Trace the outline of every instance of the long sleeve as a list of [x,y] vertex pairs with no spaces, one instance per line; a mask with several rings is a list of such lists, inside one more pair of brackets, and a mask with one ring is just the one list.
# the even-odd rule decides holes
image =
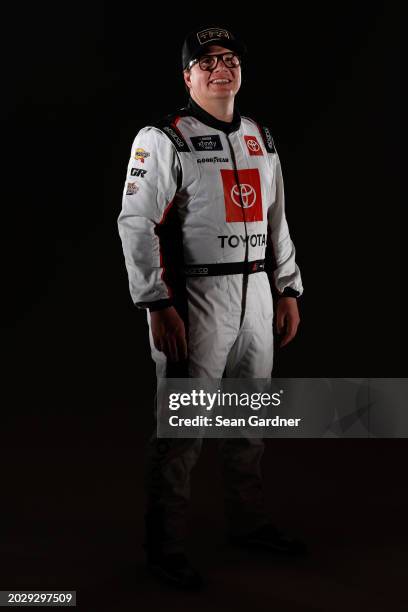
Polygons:
[[128,274],[130,294],[135,305],[141,308],[157,309],[171,304],[171,291],[163,279],[164,271],[160,249],[159,237],[156,233],[157,226],[162,224],[172,205],[177,189],[177,182],[180,170],[179,160],[175,149],[168,137],[155,127],[146,127],[140,130],[133,142],[122,199],[122,208],[118,218],[118,227]]
[[272,203],[268,210],[268,222],[274,257],[276,266],[273,273],[275,285],[279,293],[285,295],[300,296],[303,292],[303,286],[300,271],[296,263],[295,258],[296,251],[293,243],[291,239],[285,213],[285,205],[284,186],[281,166],[278,154],[274,155],[275,170],[274,175],[274,183],[272,191]]

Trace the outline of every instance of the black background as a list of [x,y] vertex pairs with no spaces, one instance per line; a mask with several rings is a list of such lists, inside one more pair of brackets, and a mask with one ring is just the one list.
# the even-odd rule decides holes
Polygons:
[[[406,373],[405,270],[406,231],[403,216],[403,73],[402,18],[376,2],[317,5],[273,4],[267,15],[258,6],[167,4],[165,8],[146,3],[84,4],[79,8],[33,7],[5,18],[3,45],[4,154],[8,162],[3,182],[2,262],[3,266],[4,417],[3,428],[6,473],[15,501],[3,507],[15,521],[8,550],[17,568],[26,567],[24,578],[10,570],[7,585],[40,587],[50,576],[47,554],[41,567],[34,563],[37,540],[32,539],[33,555],[21,558],[13,540],[22,529],[28,539],[38,533],[36,515],[48,525],[54,520],[56,533],[74,533],[80,523],[63,523],[77,501],[76,520],[99,526],[98,519],[81,498],[82,489],[92,488],[94,505],[120,520],[123,501],[116,485],[119,472],[132,493],[131,504],[138,508],[144,442],[152,425],[154,367],[149,356],[145,316],[132,305],[116,222],[131,144],[139,128],[186,102],[179,57],[184,34],[199,24],[215,22],[241,33],[249,49],[237,102],[242,114],[258,118],[271,127],[283,167],[287,215],[306,291],[300,302],[302,324],[296,340],[277,354],[274,372],[282,376],[327,377],[398,377]],[[375,450],[364,441],[325,441],[291,441],[275,446],[278,461],[293,458],[292,470],[306,450],[312,464],[325,451],[340,474],[355,474],[357,464],[369,466],[380,445],[398,483],[403,441],[375,441]],[[130,530],[139,539],[138,510],[121,531],[124,543]],[[378,480],[370,468],[380,506],[386,498],[386,478]],[[56,546],[54,559],[63,564],[56,584],[65,589],[64,550]],[[61,512],[40,513],[62,489]],[[358,490],[358,480],[343,483],[342,496]],[[198,484],[207,480],[211,456],[197,477]],[[46,528],[43,542],[56,542]],[[363,507],[363,496],[357,497],[356,512]],[[47,492],[32,483],[47,482]]]

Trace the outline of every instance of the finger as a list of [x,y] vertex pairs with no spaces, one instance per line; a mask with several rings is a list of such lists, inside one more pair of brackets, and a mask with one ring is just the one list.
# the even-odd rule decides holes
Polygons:
[[169,353],[169,358],[171,362],[177,362],[178,360],[178,355],[177,342],[175,336],[171,336],[167,338],[168,349]]
[[281,349],[283,347],[291,341],[292,337],[291,335],[287,333],[282,339],[279,346],[280,346]]
[[180,359],[185,360],[187,357],[187,344],[185,334],[183,331],[178,337],[178,352]]
[[163,347],[163,345],[160,338],[154,338],[154,345],[156,349],[160,352],[164,352]]
[[168,359],[170,356],[170,350],[168,344],[167,338],[164,336],[162,336],[156,340],[155,345],[158,350],[160,350]]
[[277,330],[278,334],[281,334],[283,331],[285,327],[285,313],[278,312],[277,315],[276,323],[277,325]]
[[295,336],[297,331],[297,326],[298,326],[295,322],[291,321],[288,326],[288,328],[280,344],[280,347],[282,347],[289,343]]

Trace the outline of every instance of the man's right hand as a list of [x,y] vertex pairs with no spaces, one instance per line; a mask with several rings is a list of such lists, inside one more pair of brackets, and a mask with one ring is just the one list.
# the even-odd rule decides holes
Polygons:
[[172,306],[159,310],[150,312],[152,334],[155,346],[159,351],[164,352],[166,356],[171,362],[175,362],[183,360],[187,358],[187,345],[184,322],[177,312],[175,308]]

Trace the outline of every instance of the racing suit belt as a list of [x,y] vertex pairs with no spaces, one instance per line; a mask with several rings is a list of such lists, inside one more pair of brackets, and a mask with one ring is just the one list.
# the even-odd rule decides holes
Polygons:
[[250,274],[263,271],[265,270],[265,259],[260,260],[235,262],[212,264],[202,264],[184,265],[184,274],[187,276],[217,276],[233,274]]

